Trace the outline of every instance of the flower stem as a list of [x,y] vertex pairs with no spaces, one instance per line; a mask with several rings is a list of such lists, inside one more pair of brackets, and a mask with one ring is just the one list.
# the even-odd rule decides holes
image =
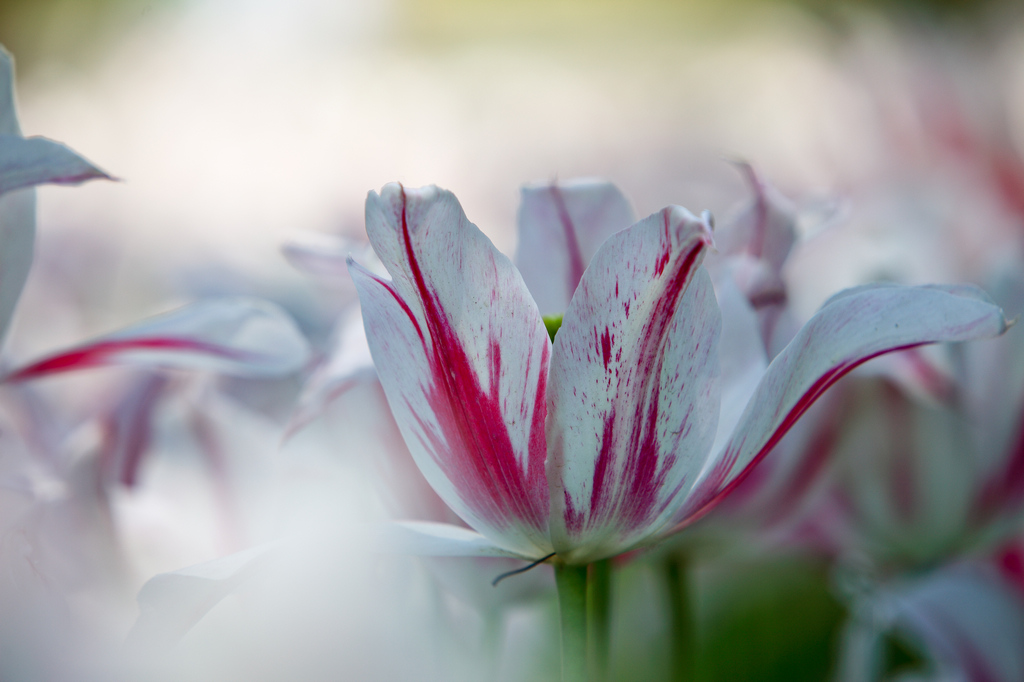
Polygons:
[[612,579],[612,568],[610,559],[605,559],[590,564],[588,573],[587,594],[588,624],[588,644],[590,656],[590,678],[592,682],[603,682],[608,679],[610,652],[610,618]]
[[665,562],[665,577],[669,592],[671,627],[671,681],[676,682],[686,682],[694,678],[695,638],[695,625],[693,615],[693,606],[690,596],[690,566],[685,557],[675,553]]
[[586,682],[588,658],[587,653],[587,601],[586,596],[587,574],[587,565],[578,566],[555,563],[555,570],[561,625],[562,663],[562,682]]

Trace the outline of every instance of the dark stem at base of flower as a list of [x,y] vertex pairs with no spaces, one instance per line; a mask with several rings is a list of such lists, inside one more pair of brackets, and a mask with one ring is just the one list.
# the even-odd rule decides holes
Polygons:
[[545,562],[555,556],[555,552],[534,561],[524,567],[503,573],[496,577],[492,582],[492,586],[496,587],[498,583],[507,578],[516,575],[526,572]]

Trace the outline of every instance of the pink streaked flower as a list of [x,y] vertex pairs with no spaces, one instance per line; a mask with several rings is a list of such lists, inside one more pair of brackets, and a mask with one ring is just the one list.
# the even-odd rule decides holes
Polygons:
[[649,544],[704,515],[728,494],[829,386],[860,363],[889,351],[937,341],[956,341],[1000,334],[1007,326],[1001,310],[974,287],[863,287],[842,292],[826,303],[769,366],[744,410],[722,410],[718,343],[723,321],[709,276],[700,264],[713,241],[709,217],[698,218],[681,207],[667,208],[609,237],[596,251],[576,286],[553,344],[520,272],[468,221],[453,194],[434,187],[412,190],[393,184],[367,197],[367,231],[374,249],[392,277],[389,281],[353,263],[350,267],[360,296],[367,336],[381,382],[410,452],[434,489],[475,532],[439,524],[406,525],[403,530],[423,553],[514,556],[533,560],[556,552],[564,563],[586,563]]
[[[1024,341],[1018,333],[998,339],[959,347],[948,399],[923,401],[917,393],[888,377],[862,377],[846,386],[844,400],[830,417],[836,423],[825,449],[829,464],[822,477],[824,485],[806,498],[797,520],[801,528],[824,540],[824,548],[844,558],[855,556],[868,560],[870,569],[883,574],[915,572],[965,556],[981,556],[1019,534],[1024,512]],[[1018,263],[991,288],[996,299],[1012,314],[1024,311],[1024,283]],[[791,454],[806,461],[816,456],[808,449]]]
[[1024,632],[1024,600],[1018,589],[985,563],[972,561],[949,565],[924,574],[910,575],[875,585],[873,590],[856,595],[852,616],[844,630],[837,679],[854,681],[882,679],[885,638],[894,635],[914,645],[928,660],[928,675],[918,679],[1005,682],[1020,680],[1024,674],[1024,650],[1020,645]]

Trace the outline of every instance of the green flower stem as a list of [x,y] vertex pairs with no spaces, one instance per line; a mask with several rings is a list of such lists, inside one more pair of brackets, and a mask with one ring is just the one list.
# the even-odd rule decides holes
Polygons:
[[587,648],[587,565],[578,566],[555,563],[555,570],[561,625],[562,665],[562,682],[586,682],[588,661]]
[[676,682],[687,682],[694,678],[695,648],[695,625],[690,590],[690,566],[685,557],[677,553],[669,557],[665,563],[665,577],[669,592],[671,628],[671,681]]
[[589,567],[587,590],[588,630],[588,644],[590,655],[590,679],[594,682],[605,682],[608,678],[610,651],[610,620],[612,577],[612,567],[610,558],[592,563]]

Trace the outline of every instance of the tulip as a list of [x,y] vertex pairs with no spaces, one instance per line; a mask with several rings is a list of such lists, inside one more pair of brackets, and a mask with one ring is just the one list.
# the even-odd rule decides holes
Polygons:
[[979,289],[965,286],[927,287],[867,286],[844,291],[829,300],[771,363],[741,414],[720,404],[719,334],[723,322],[709,276],[700,263],[713,242],[710,215],[699,218],[680,207],[669,207],[606,239],[582,274],[553,342],[520,273],[465,216],[453,194],[434,187],[410,190],[394,183],[368,196],[366,216],[368,238],[392,279],[385,279],[351,261],[350,267],[361,301],[368,342],[384,391],[413,458],[437,493],[475,532],[444,524],[405,524],[401,531],[417,553],[447,555],[506,556],[555,562],[560,594],[578,594],[582,584],[578,567],[654,543],[706,514],[730,492],[822,393],[843,375],[870,358],[894,350],[939,341],[957,341],[1000,334],[1008,327],[1002,313]]
[[454,195],[435,188],[412,190],[389,184],[380,196],[371,192],[367,204],[367,230],[374,248],[393,278],[390,282],[352,263],[372,355],[390,404],[414,459],[440,496],[488,541],[473,540],[468,552],[536,559],[554,552],[562,563],[585,564],[651,543],[708,512],[832,383],[866,359],[901,347],[1001,334],[1007,326],[1000,310],[974,287],[863,287],[842,292],[827,303],[770,366],[737,424],[713,453],[719,408],[718,334],[721,318],[708,275],[699,264],[712,240],[710,222],[678,207],[667,208],[606,240],[584,273],[553,344],[519,273],[465,217]]

